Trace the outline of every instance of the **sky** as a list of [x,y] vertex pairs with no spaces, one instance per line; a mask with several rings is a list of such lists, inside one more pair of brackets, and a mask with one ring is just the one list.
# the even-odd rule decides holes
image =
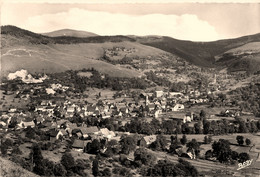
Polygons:
[[13,25],[38,33],[43,33],[61,29],[69,29],[82,30],[95,33],[99,35],[138,35],[142,36],[149,35],[154,35],[169,36],[178,39],[196,41],[213,41],[223,39],[240,37],[241,36],[260,33],[260,3],[256,1],[243,1],[243,3],[202,3],[202,1],[190,2],[166,0],[101,0],[97,1],[93,0],[74,0],[67,1],[49,0],[35,1],[31,0],[23,1],[10,0],[2,2],[1,7],[1,25]]

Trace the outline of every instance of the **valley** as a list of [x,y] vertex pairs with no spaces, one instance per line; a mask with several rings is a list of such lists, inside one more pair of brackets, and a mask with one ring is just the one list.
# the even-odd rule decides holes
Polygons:
[[[52,32],[39,34],[13,26],[1,26],[1,76],[0,99],[0,161],[10,166],[9,170],[0,165],[0,174],[28,175],[51,176],[176,176],[257,176],[260,171],[259,167],[260,97],[260,38],[259,34],[211,42],[199,42],[185,41],[163,36],[101,36],[88,32],[65,29]],[[20,168],[14,169],[15,164]],[[250,164],[243,167],[243,163]]]

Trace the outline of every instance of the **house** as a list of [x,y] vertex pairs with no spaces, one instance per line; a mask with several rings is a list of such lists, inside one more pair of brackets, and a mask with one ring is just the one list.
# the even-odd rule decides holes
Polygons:
[[184,105],[182,104],[176,104],[172,109],[172,111],[179,111],[184,110]]
[[195,153],[193,149],[188,149],[187,151],[187,155],[191,158],[189,159],[196,159],[196,157]]
[[20,123],[19,123],[16,125],[20,128],[22,128],[33,127],[31,128],[35,127],[35,123],[34,123],[33,119],[22,119]]
[[48,106],[52,104],[50,100],[43,100],[41,103],[42,106]]
[[155,91],[155,96],[158,98],[163,96],[164,94],[165,93],[161,90],[157,90],[159,91]]
[[61,133],[62,133],[63,137],[66,136],[68,136],[68,132],[64,129],[60,129]]
[[193,121],[193,113],[191,112],[187,113],[186,114],[183,121],[184,121],[184,123]]
[[99,132],[99,129],[95,126],[91,126],[93,127],[80,127],[80,130],[82,134],[83,138],[87,138],[91,135],[100,133]]
[[99,116],[100,115],[100,111],[99,110],[95,110],[93,114],[93,116]]
[[169,92],[168,95],[169,98],[179,97],[183,96],[183,93],[179,92]]
[[69,106],[68,108],[67,106],[67,113],[70,113],[68,114],[73,113],[74,113],[75,109],[73,106]]
[[159,109],[155,111],[154,116],[156,118],[158,118],[160,114],[161,115],[162,114],[162,110],[160,109]]
[[149,112],[154,110],[155,108],[155,104],[149,104],[146,106],[146,110]]
[[121,107],[119,111],[123,113],[124,114],[128,114],[129,113],[129,109],[126,107],[122,107],[122,109]]
[[141,139],[139,144],[141,145],[139,146],[147,147],[148,146],[155,141],[156,141],[156,135],[152,135],[150,136],[146,136]]
[[98,107],[94,106],[87,106],[85,109],[85,116],[87,116],[92,115],[98,113],[94,111],[99,111]]
[[186,113],[182,112],[174,112],[171,116],[170,118],[176,120],[183,120],[184,118],[185,116],[186,118]]
[[50,106],[47,106],[46,109],[47,112],[52,113],[54,112],[54,107]]
[[80,139],[75,139],[72,145],[72,149],[76,151],[82,152],[86,146],[89,141],[79,140]]
[[67,122],[69,121],[62,119],[61,120],[57,120],[56,122],[57,128],[66,128],[67,126]]
[[0,121],[0,125],[5,126],[8,124],[2,121]]
[[46,111],[45,107],[47,106],[40,105],[36,107],[35,110],[36,111],[43,111],[41,112]]
[[115,136],[115,133],[113,131],[109,131],[107,128],[104,128],[100,129],[100,134],[105,138],[110,139]]
[[120,111],[115,110],[114,112],[113,110],[113,115],[116,117],[122,117],[123,115],[124,114]]
[[53,142],[54,142],[60,138],[61,137],[63,137],[63,135],[61,131],[62,130],[51,129],[49,132],[50,141]]
[[105,113],[109,112],[109,106],[107,105],[106,104],[103,108],[103,112]]
[[111,117],[111,113],[109,112],[105,113],[103,113],[101,114],[103,119],[106,119]]
[[161,107],[162,109],[166,109],[167,103],[166,101],[161,101]]
[[10,108],[9,111],[9,113],[13,113],[17,111],[17,109],[15,108]]
[[36,119],[35,117],[35,121],[37,125],[44,122],[44,118],[40,117],[37,117]]

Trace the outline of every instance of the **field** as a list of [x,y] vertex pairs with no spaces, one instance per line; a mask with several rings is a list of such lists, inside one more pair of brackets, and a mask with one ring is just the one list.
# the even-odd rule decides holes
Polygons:
[[[18,98],[15,98],[14,94],[10,95],[7,95],[3,94],[2,90],[0,90],[0,110],[4,110],[10,107],[17,108],[25,108],[26,106],[29,102],[29,100],[22,99]],[[3,98],[4,95],[4,100]]]
[[[239,171],[237,171],[238,166],[237,165],[233,166],[226,166],[217,162],[213,162],[206,160],[189,160],[193,165],[199,169],[199,171],[209,171],[222,170],[227,168],[229,172],[239,173],[236,175],[240,175],[246,173],[251,173],[256,174],[260,172],[260,160],[259,156],[260,152],[260,139],[258,135],[250,134],[234,134],[230,135],[212,136],[213,141],[217,141],[220,139],[225,139],[230,141],[231,145],[231,149],[237,151],[238,153],[245,152],[249,153],[251,159],[253,159],[253,160],[252,164],[248,167]],[[244,146],[238,146],[236,140],[236,136],[238,136],[239,135],[244,136],[244,139],[249,138],[250,139],[252,143],[250,147]],[[188,140],[195,139],[199,142],[203,142],[204,136],[206,135],[186,135]],[[206,151],[212,149],[211,144],[202,144],[200,154],[204,155]],[[174,161],[177,161],[177,157],[164,154],[161,154],[159,151],[158,153],[161,157],[165,157],[166,156]],[[177,135],[180,139],[183,135]],[[168,136],[167,140],[170,140],[170,136]]]

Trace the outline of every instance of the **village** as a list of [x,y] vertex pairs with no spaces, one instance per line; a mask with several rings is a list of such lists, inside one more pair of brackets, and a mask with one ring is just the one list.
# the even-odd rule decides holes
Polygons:
[[[48,158],[58,164],[63,153],[70,152],[74,154],[74,158],[84,157],[89,158],[88,154],[111,154],[111,149],[123,150],[123,142],[129,137],[135,136],[134,142],[136,147],[143,147],[149,150],[153,145],[155,150],[164,151],[172,151],[173,135],[182,134],[206,134],[206,137],[212,139],[212,135],[216,136],[225,133],[242,133],[241,124],[250,123],[252,128],[257,126],[257,120],[252,113],[244,112],[238,107],[233,105],[231,100],[220,94],[216,89],[216,82],[210,83],[208,89],[200,89],[189,86],[182,90],[177,92],[170,91],[163,87],[156,87],[143,90],[139,89],[134,89],[118,91],[113,91],[108,89],[86,88],[86,92],[82,94],[73,92],[73,88],[55,82],[55,80],[47,79],[38,83],[26,83],[18,79],[13,79],[2,83],[0,128],[2,137],[2,144],[5,144],[4,140],[10,139],[15,146],[6,148],[3,152],[11,156],[15,148],[19,148],[21,158],[27,158],[34,143],[40,144],[44,154],[44,158]],[[193,149],[188,149],[184,146],[177,146],[174,151],[178,157],[187,154],[188,159],[206,158],[206,154],[201,153],[198,155]],[[158,148],[156,144],[162,134],[164,137],[164,148]],[[134,161],[133,152],[134,148],[125,154],[129,154],[128,160]],[[221,129],[223,124],[229,126],[228,130]],[[248,131],[257,132],[257,128]],[[236,118],[244,119],[243,123]],[[222,105],[219,107],[213,107],[217,104]],[[201,141],[205,141],[200,136]]]

